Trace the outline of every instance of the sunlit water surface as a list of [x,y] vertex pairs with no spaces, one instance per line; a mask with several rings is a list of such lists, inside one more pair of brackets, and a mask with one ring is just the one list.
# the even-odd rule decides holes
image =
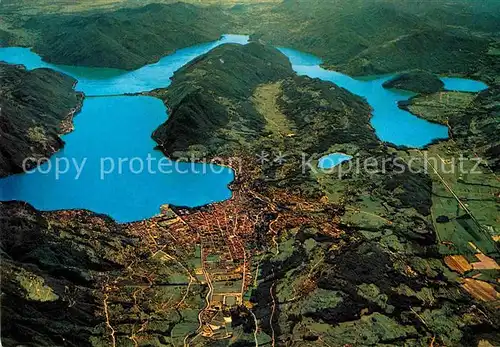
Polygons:
[[[81,112],[74,119],[75,131],[62,137],[66,144],[64,148],[31,173],[14,175],[0,180],[0,201],[23,200],[42,210],[75,209],[85,209],[109,215],[120,222],[130,222],[152,217],[158,213],[160,206],[167,203],[192,207],[225,200],[232,196],[228,184],[235,178],[232,169],[215,165],[171,162],[155,149],[156,144],[151,137],[152,132],[167,119],[166,109],[161,100],[143,96],[105,96],[147,91],[170,85],[170,79],[174,72],[193,59],[224,43],[248,43],[248,36],[226,35],[218,41],[179,50],[155,63],[130,72],[114,69],[59,66],[44,62],[38,55],[26,48],[0,48],[0,61],[25,65],[27,69],[50,68],[70,75],[78,80],[76,88],[87,95]],[[66,173],[66,163],[71,163]],[[60,174],[56,175],[58,165]]]
[[[379,77],[356,79],[341,73],[320,68],[321,59],[292,49],[284,48],[279,48],[290,60],[297,74],[332,82],[344,88],[357,95],[364,97],[373,109],[373,115],[371,123],[378,137],[383,141],[398,145],[420,148],[429,144],[434,140],[448,138],[448,130],[446,126],[433,123],[417,117],[397,106],[399,101],[407,100],[416,94],[411,92],[382,88],[383,83],[395,76],[393,75]],[[446,89],[459,91],[478,92],[488,87],[483,82],[458,78],[442,78]]]
[[[161,100],[143,96],[115,96],[127,93],[136,93],[167,87],[174,72],[195,58],[224,43],[246,44],[249,36],[235,35],[225,35],[218,41],[179,50],[155,63],[130,71],[102,68],[72,67],[46,63],[35,53],[26,48],[0,48],[0,60],[13,64],[24,64],[27,69],[48,68],[63,72],[77,79],[76,89],[87,94],[81,113],[75,118],[75,131],[62,137],[67,145],[32,173],[14,175],[0,180],[0,201],[21,200],[30,203],[40,210],[75,209],[80,208],[107,214],[120,222],[129,222],[148,218],[158,213],[161,205],[166,203],[188,206],[198,206],[227,199],[232,195],[227,185],[235,178],[231,169],[214,165],[185,163],[177,165],[165,158],[161,152],[154,150],[156,144],[151,138],[151,134],[167,117],[166,110]],[[448,138],[447,128],[416,117],[397,107],[397,101],[406,100],[414,94],[407,92],[383,89],[382,84],[393,76],[376,77],[369,79],[355,79],[340,73],[323,69],[319,58],[291,49],[279,48],[290,60],[297,74],[332,82],[366,99],[373,109],[372,125],[380,139],[395,144],[421,148],[436,139]],[[474,92],[487,88],[482,82],[453,78],[443,78],[447,89]],[[322,164],[335,166],[351,157],[334,153],[323,158]],[[59,164],[59,171],[66,171],[65,163],[70,163],[66,172],[57,176],[54,169]]]

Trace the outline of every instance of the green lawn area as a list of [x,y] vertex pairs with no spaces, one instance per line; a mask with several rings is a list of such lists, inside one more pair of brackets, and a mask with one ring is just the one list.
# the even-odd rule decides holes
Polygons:
[[[445,144],[438,144],[428,149],[429,157],[438,159],[436,168],[439,175],[435,173],[433,169],[428,169],[433,181],[433,198],[432,215],[435,220],[439,216],[447,216],[451,221],[447,223],[434,223],[441,242],[452,242],[456,248],[441,245],[440,250],[445,254],[471,254],[477,252],[468,244],[472,241],[483,253],[498,256],[498,252],[491,237],[500,233],[498,214],[498,199],[496,195],[500,190],[500,183],[497,177],[485,167],[475,169],[476,161],[470,160],[456,161],[453,165],[452,160],[459,157],[459,151],[448,151],[444,149]],[[439,176],[443,179],[464,205],[462,206],[441,180]],[[468,218],[466,209],[471,213],[472,218]]]

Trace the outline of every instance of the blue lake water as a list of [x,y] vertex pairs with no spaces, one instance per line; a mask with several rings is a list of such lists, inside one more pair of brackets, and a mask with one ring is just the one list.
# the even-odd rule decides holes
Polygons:
[[[157,145],[151,138],[152,132],[167,119],[166,109],[161,100],[150,97],[136,96],[110,96],[97,98],[87,97],[84,101],[82,112],[74,118],[75,131],[62,137],[67,145],[32,173],[14,175],[0,180],[0,201],[19,200],[26,201],[39,210],[84,209],[106,214],[120,222],[131,222],[151,217],[157,214],[161,205],[166,203],[192,207],[225,200],[232,197],[228,185],[235,178],[232,169],[215,165],[171,162],[160,152],[153,149]],[[249,36],[225,35],[218,41],[179,50],[156,63],[142,67],[134,71],[126,71],[114,69],[60,66],[46,63],[35,53],[26,48],[0,48],[0,61],[25,65],[27,69],[49,68],[69,74],[78,80],[76,90],[85,92],[87,96],[100,96],[142,92],[170,85],[170,78],[175,71],[193,59],[224,43],[246,44]],[[56,176],[56,167],[65,172],[67,162],[71,170]]]
[[[50,210],[82,208],[109,215],[121,222],[135,221],[151,217],[157,214],[161,205],[167,203],[183,206],[198,206],[213,202],[226,200],[232,196],[227,186],[234,178],[233,171],[229,168],[206,164],[182,163],[175,163],[169,160],[160,152],[153,149],[157,145],[151,138],[151,134],[166,118],[166,110],[161,100],[144,96],[120,96],[110,97],[89,98],[85,101],[82,111],[75,119],[75,131],[62,137],[67,145],[46,163],[30,173],[10,176],[0,181],[0,201],[19,200],[25,201],[42,210]],[[70,171],[55,178],[57,164],[61,172],[65,171],[68,163],[65,158],[69,160]],[[83,167],[78,178],[78,170]],[[50,165],[52,169],[46,174]]]
[[[167,119],[166,109],[160,100],[143,96],[113,96],[128,93],[138,93],[170,85],[170,79],[174,72],[193,59],[224,43],[246,44],[249,36],[237,35],[225,35],[218,41],[179,50],[155,63],[140,68],[134,71],[100,68],[74,67],[49,64],[27,48],[0,48],[0,61],[25,65],[27,69],[49,68],[69,74],[78,80],[76,90],[85,92],[86,96],[102,96],[86,98],[81,113],[75,117],[75,131],[62,137],[67,146],[31,173],[15,175],[0,180],[0,201],[23,200],[42,210],[72,209],[81,208],[107,214],[120,222],[129,222],[148,218],[158,213],[161,205],[166,203],[189,206],[198,206],[227,199],[232,195],[227,185],[235,178],[231,169],[209,164],[174,163],[165,158],[161,152],[154,150],[156,144],[151,138],[152,132]],[[380,139],[391,143],[413,147],[422,147],[434,140],[448,137],[447,128],[418,118],[398,108],[396,102],[410,98],[413,93],[383,89],[382,84],[392,76],[358,79],[336,72],[323,69],[319,58],[293,50],[280,48],[290,58],[294,69],[298,74],[333,82],[367,99],[373,109],[372,125]],[[480,82],[461,79],[445,78],[445,85],[454,90],[478,91],[487,87]],[[322,162],[334,165],[347,158],[334,153]],[[56,167],[65,172],[68,163],[68,171],[55,177]]]
[[[392,78],[394,75],[379,77],[356,79],[338,72],[327,70],[320,67],[321,59],[292,49],[284,48],[279,48],[281,52],[288,56],[297,74],[332,82],[366,99],[373,109],[373,115],[371,123],[378,137],[383,141],[398,145],[419,148],[424,147],[436,139],[448,139],[448,127],[429,122],[399,108],[397,102],[407,100],[416,94],[409,92],[382,88],[383,83]],[[488,88],[483,82],[456,78],[443,78],[446,89],[475,92]]]
[[486,84],[480,81],[470,80],[471,79],[457,78],[444,77],[440,79],[445,83],[444,89],[451,91],[472,92],[479,92],[489,87]]
[[351,160],[353,157],[349,155],[342,153],[333,153],[328,155],[327,155],[320,158],[318,163],[318,167],[322,169],[330,169],[335,167],[344,162]]
[[42,61],[41,57],[27,48],[11,47],[0,49],[0,61],[15,64],[23,64],[29,70],[42,67],[49,68],[68,74],[78,80],[76,90],[84,92],[87,96],[106,95],[116,95],[128,93],[138,93],[169,86],[174,72],[195,58],[222,44],[228,43],[247,44],[249,37],[242,35],[224,35],[220,40],[178,50],[174,53],[161,59],[156,63],[147,65],[133,71],[104,68],[75,67],[52,64]]

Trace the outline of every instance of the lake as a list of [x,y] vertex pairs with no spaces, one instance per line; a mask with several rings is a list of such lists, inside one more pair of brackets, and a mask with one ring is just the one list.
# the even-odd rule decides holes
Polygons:
[[[442,125],[429,122],[397,107],[399,101],[407,100],[417,94],[410,92],[383,88],[382,84],[396,75],[380,76],[356,79],[341,73],[324,69],[320,66],[322,60],[312,55],[288,48],[279,48],[290,60],[297,74],[332,82],[360,96],[364,97],[373,109],[371,124],[380,139],[389,143],[416,148],[422,148],[435,140],[448,138],[448,128]],[[487,85],[479,81],[456,78],[442,78],[446,89],[460,91],[477,92],[487,88]]]
[[318,162],[318,167],[322,169],[331,169],[339,165],[344,162],[351,160],[353,157],[349,155],[342,153],[334,153],[326,155],[320,158]]
[[[99,213],[107,214],[119,222],[129,222],[150,218],[158,213],[161,205],[168,203],[180,206],[196,207],[228,199],[232,194],[228,186],[234,180],[234,173],[231,169],[215,165],[171,162],[161,152],[154,149],[157,144],[151,137],[154,130],[168,118],[166,109],[161,100],[144,96],[104,96],[147,91],[170,85],[170,78],[175,71],[193,59],[224,43],[246,44],[249,36],[225,35],[218,41],[179,50],[156,63],[148,65],[134,71],[101,68],[71,67],[50,64],[42,61],[38,55],[26,48],[0,48],[0,61],[25,65],[27,69],[49,68],[69,74],[79,81],[75,89],[86,93],[82,111],[74,119],[75,131],[61,137],[66,143],[65,147],[32,173],[13,175],[0,180],[0,201],[19,200],[26,201],[39,210],[86,209]],[[70,170],[55,177],[56,165],[61,171],[65,171],[67,162]]]
[[[73,209],[86,209],[109,215],[119,222],[130,222],[148,218],[157,214],[162,203],[194,207],[225,200],[232,196],[228,186],[234,178],[234,173],[231,169],[215,165],[173,162],[164,157],[162,153],[154,149],[156,144],[151,138],[152,132],[167,119],[166,108],[159,99],[143,96],[116,96],[121,94],[143,92],[170,85],[170,79],[174,72],[196,57],[224,43],[246,44],[249,38],[243,35],[225,35],[220,40],[179,50],[153,64],[149,64],[134,71],[126,71],[115,69],[61,66],[43,62],[37,54],[26,48],[10,47],[0,49],[0,61],[25,65],[27,69],[49,68],[69,74],[78,80],[76,89],[87,94],[81,113],[75,117],[75,131],[62,137],[67,145],[32,173],[14,175],[0,180],[0,201],[23,200],[42,210]],[[447,138],[448,132],[446,127],[420,119],[397,107],[397,102],[412,97],[413,93],[383,89],[382,84],[393,76],[356,79],[340,73],[323,69],[319,58],[291,49],[279,48],[292,62],[294,70],[299,74],[330,81],[366,99],[373,109],[372,125],[380,139],[394,144],[420,148],[434,140]],[[478,91],[487,87],[483,83],[464,79],[444,78],[446,87],[455,90]],[[325,165],[336,165],[351,158],[334,153],[323,160]],[[54,170],[47,169],[57,167],[66,173],[56,176]]]
[[169,86],[174,72],[192,60],[216,47],[226,43],[247,44],[249,37],[242,35],[224,35],[220,40],[178,50],[174,53],[161,59],[156,63],[150,64],[133,71],[127,71],[115,69],[101,68],[75,67],[51,64],[42,61],[41,57],[27,48],[12,47],[0,48],[0,60],[8,63],[25,65],[28,70],[45,67],[68,74],[78,80],[76,90],[84,92],[88,96],[116,95],[130,93],[139,93]]
[[[66,143],[65,147],[32,173],[15,175],[0,180],[0,201],[19,200],[25,201],[42,210],[72,209],[79,208],[107,214],[121,222],[129,222],[148,218],[157,214],[161,205],[167,203],[183,206],[198,206],[231,198],[231,192],[227,186],[235,178],[232,169],[209,164],[177,163],[168,160],[161,152],[154,150],[156,144],[150,135],[167,117],[165,108],[161,100],[151,97],[139,96],[87,98],[81,112],[75,119],[75,131],[62,137]],[[65,171],[68,163],[65,158],[69,160],[69,171],[56,177],[54,168],[58,164],[61,172]],[[51,164],[53,169],[47,172]]]

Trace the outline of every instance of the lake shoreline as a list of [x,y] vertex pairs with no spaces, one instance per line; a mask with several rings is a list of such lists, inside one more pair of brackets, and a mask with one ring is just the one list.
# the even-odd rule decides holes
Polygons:
[[[184,48],[177,51],[178,53],[160,58],[156,64],[148,65],[142,67],[136,71],[130,72],[111,78],[111,82],[107,82],[109,78],[101,81],[97,79],[95,81],[84,76],[76,83],[76,88],[81,90],[85,95],[86,100],[91,100],[95,98],[134,97],[152,97],[161,102],[166,111],[167,117],[160,121],[165,123],[161,123],[147,136],[157,144],[149,150],[160,150],[165,158],[170,159],[180,159],[181,156],[176,158],[175,151],[168,150],[157,135],[158,130],[163,126],[169,126],[171,118],[167,115],[173,111],[170,102],[166,102],[161,96],[164,90],[170,90],[170,84],[177,73],[191,64],[195,64],[199,57],[206,53],[216,49],[225,43],[231,43],[231,42],[243,44],[249,40],[248,36],[228,35],[222,35],[220,41],[208,43],[194,47],[194,51],[197,55],[192,54],[189,48]],[[378,104],[374,105],[361,89],[361,93],[357,88],[371,81],[378,83],[379,78],[376,76],[370,76],[370,81],[356,80],[347,75],[343,75],[346,81],[339,84],[337,80],[329,78],[328,75],[337,76],[342,76],[339,72],[328,70],[324,70],[328,77],[314,76],[309,76],[312,78],[319,78],[324,83],[330,84],[335,88],[340,87],[347,93],[356,95],[360,98],[368,102],[370,110],[368,127],[377,134],[379,142],[395,148],[411,148],[415,147],[406,143],[400,144],[382,137],[379,133],[380,129],[377,125],[377,120],[380,115],[375,106],[381,106]],[[177,70],[170,71],[171,75],[163,76],[161,80],[157,81],[153,80],[151,85],[140,83],[132,87],[133,92],[127,92],[127,88],[123,89],[128,79],[136,81],[137,76],[147,82],[147,78],[153,73],[158,74],[162,70],[148,70],[153,69],[162,68],[164,64],[168,64],[164,67],[170,68],[169,62],[180,54],[187,53],[184,63],[177,62],[173,63]],[[311,61],[319,66],[323,63],[320,58],[287,48],[278,49],[285,55],[293,70],[292,75],[299,76],[305,74],[300,70],[304,67],[300,65],[298,71],[295,67],[294,63],[298,56],[301,63],[304,62],[308,64]],[[63,122],[64,133],[68,134],[76,127],[72,124],[68,124],[69,118]],[[445,140],[445,137],[430,139],[424,146],[416,146],[421,148],[425,148],[433,143]],[[115,77],[119,87],[116,94],[111,93],[113,86],[109,87],[107,83],[113,83]],[[220,166],[228,168],[233,172],[233,180],[227,184],[228,188],[235,179],[238,174],[234,168],[226,165]],[[82,98],[82,103],[69,117],[72,123],[75,115],[80,112],[84,102]],[[48,64],[42,61],[36,62],[37,56],[31,53],[28,55],[29,59],[35,59],[34,63],[44,66]],[[193,164],[200,164],[204,161],[198,161],[180,161],[180,163]],[[385,114],[393,109],[382,109]],[[96,93],[89,90],[91,87],[95,87]],[[391,76],[390,75],[382,77],[383,81]],[[358,83],[353,86],[349,87],[349,83]],[[53,66],[55,69],[60,70],[60,67]],[[271,52],[274,48],[266,48]],[[229,189],[231,196],[233,195],[233,191]],[[250,45],[260,45],[255,43],[250,43]],[[410,111],[408,115],[414,116]],[[416,119],[424,119],[417,116]],[[58,152],[53,152],[52,156]],[[51,67],[51,64],[45,67]],[[307,69],[305,75],[308,75]],[[400,108],[398,104],[396,109]],[[432,121],[428,124],[434,124]],[[199,206],[204,206],[207,204],[203,204]],[[85,67],[83,71],[87,71]],[[95,71],[102,71],[98,69]]]

